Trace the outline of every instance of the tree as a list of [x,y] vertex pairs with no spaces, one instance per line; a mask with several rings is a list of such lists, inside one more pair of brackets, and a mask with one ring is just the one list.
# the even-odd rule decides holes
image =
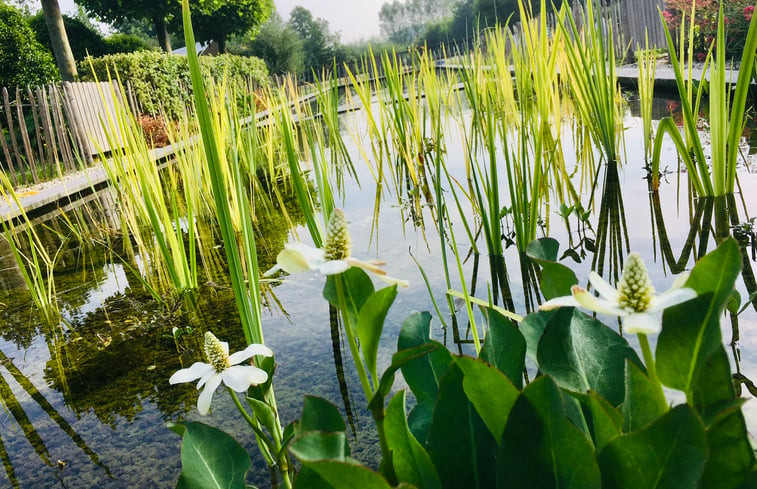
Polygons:
[[153,25],[161,48],[167,52],[171,52],[171,43],[167,28],[168,23],[175,17],[180,18],[180,2],[173,0],[75,0],[77,4],[81,5],[90,12],[94,14],[103,21],[110,23],[122,22],[133,19],[142,19],[150,21]]
[[64,81],[73,81],[77,75],[76,65],[74,59],[69,43],[59,5],[57,0],[41,0],[42,7],[56,61],[61,76]]
[[192,13],[193,29],[198,41],[214,40],[218,45],[220,53],[226,53],[226,42],[229,35],[234,34],[243,34],[251,31],[256,32],[268,19],[273,9],[273,0],[200,0],[198,9]]
[[299,6],[291,10],[288,24],[298,35],[302,41],[304,50],[304,60],[305,70],[319,69],[323,66],[332,64],[339,42],[338,35],[330,33],[327,21],[321,18],[314,18],[309,10]]
[[[85,58],[88,54],[94,57],[98,57],[108,53],[108,49],[102,36],[96,31],[79,20],[75,18],[63,15],[63,20],[66,32],[70,36],[70,48],[76,61],[80,61]],[[53,49],[44,16],[41,12],[27,20],[35,34],[38,42],[52,51]]]
[[444,20],[451,16],[454,1],[450,0],[409,0],[402,2],[396,0],[390,3],[384,3],[379,13],[381,33],[394,43],[408,44],[416,41],[426,28],[430,24]]
[[11,6],[0,4],[0,86],[12,88],[19,86],[40,85],[59,78],[54,61],[49,52],[37,42],[31,29],[26,23],[20,12]]
[[235,46],[234,53],[239,54],[259,57],[265,61],[271,74],[301,73],[304,68],[304,54],[302,41],[294,30],[284,22],[275,11],[266,23],[260,28],[260,32],[251,40],[248,35],[246,40],[241,42]]

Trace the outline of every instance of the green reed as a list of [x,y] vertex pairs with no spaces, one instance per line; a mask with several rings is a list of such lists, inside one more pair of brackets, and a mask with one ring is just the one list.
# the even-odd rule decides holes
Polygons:
[[[672,118],[666,118],[661,121],[656,138],[653,159],[653,178],[658,179],[662,140],[665,134],[670,136],[686,166],[695,192],[700,196],[718,196],[733,193],[736,179],[736,167],[739,150],[739,141],[743,132],[746,99],[751,81],[757,47],[757,20],[753,17],[749,27],[735,87],[731,87],[732,80],[727,80],[728,69],[725,57],[725,35],[723,7],[721,2],[718,18],[718,29],[713,51],[711,46],[705,64],[705,69],[712,55],[711,78],[709,83],[710,97],[709,142],[711,150],[711,172],[707,163],[700,134],[697,127],[698,109],[700,93],[693,105],[691,89],[692,83],[686,83],[681,62],[676,54],[673,40],[667,25],[663,22],[671,61],[681,102],[686,139],[684,143]],[[692,5],[692,21],[689,39],[693,36],[694,7]],[[692,50],[689,42],[689,57]]]
[[643,130],[645,160],[650,161],[653,153],[652,114],[652,110],[657,60],[657,52],[649,47],[648,31],[645,35],[645,43],[643,51],[637,44],[638,84],[638,94]]

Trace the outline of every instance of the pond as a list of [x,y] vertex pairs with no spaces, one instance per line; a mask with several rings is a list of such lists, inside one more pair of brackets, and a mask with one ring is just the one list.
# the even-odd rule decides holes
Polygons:
[[[219,240],[204,240],[203,260],[215,262],[216,275],[207,276],[192,299],[175,295],[156,302],[139,279],[140,258],[121,260],[122,238],[117,232],[101,234],[98,243],[67,242],[56,269],[55,282],[62,320],[53,324],[42,320],[25,292],[23,279],[8,249],[1,250],[0,398],[6,407],[0,411],[0,486],[30,488],[57,487],[144,488],[173,486],[180,471],[180,438],[165,426],[170,421],[197,420],[224,428],[257,457],[248,480],[263,485],[269,476],[249,431],[226,395],[216,395],[211,416],[202,418],[196,411],[197,392],[192,385],[168,385],[170,374],[200,358],[204,331],[212,331],[238,352],[245,344],[234,299],[226,277]],[[671,143],[664,146],[662,159],[668,165],[658,194],[651,194],[645,164],[641,124],[632,101],[625,117],[624,151],[619,168],[598,165],[596,187],[587,186],[581,200],[589,213],[585,220],[560,218],[556,202],[541,220],[538,236],[548,230],[571,255],[565,258],[584,285],[592,266],[610,279],[629,250],[642,254],[657,290],[667,289],[676,273],[692,267],[696,258],[714,249],[711,202],[691,201]],[[325,278],[315,272],[288,278],[267,288],[263,320],[266,343],[276,354],[276,394],[283,425],[299,416],[304,395],[320,395],[340,407],[348,421],[353,457],[376,469],[380,454],[377,436],[344,338],[333,325],[328,305],[320,294]],[[403,200],[387,197],[375,222],[373,180],[367,165],[356,164],[360,186],[347,177],[339,204],[348,216],[355,256],[385,260],[389,274],[409,280],[411,287],[400,290],[388,317],[378,353],[379,372],[389,365],[402,321],[414,311],[434,311],[416,261],[423,268],[437,302],[443,306],[447,289],[433,213],[427,206],[415,207],[411,196]],[[260,270],[271,267],[280,248],[295,235],[308,243],[308,235],[294,197],[285,195],[286,219],[280,211],[265,212],[258,225]],[[757,392],[749,379],[757,374],[757,313],[751,307],[738,317],[739,338],[730,350],[733,370],[743,376],[743,397]],[[472,295],[487,298],[489,277],[487,255],[469,256],[461,218],[451,218],[461,252],[466,283]],[[445,329],[435,316],[431,335],[455,352],[474,352],[464,309],[457,313],[458,321]],[[748,165],[739,169],[740,191],[734,199],[739,221],[747,224],[757,204],[757,174],[750,155]],[[511,245],[504,254],[515,311],[525,313],[527,300],[518,251]],[[453,178],[465,179],[463,136],[452,122],[447,129],[445,161]],[[353,112],[339,119],[347,150],[357,162],[364,153],[354,140],[367,132],[364,112]],[[103,216],[113,213],[113,199],[107,190],[98,196],[98,204],[78,213],[84,222],[103,223]],[[39,232],[53,242],[66,233],[66,222],[57,218],[36,224]],[[757,404],[751,399],[743,406],[750,431],[757,428]],[[755,264],[754,241],[744,244],[745,266]],[[656,100],[657,119],[669,113],[670,101],[662,98]],[[743,299],[754,290],[746,277],[736,283]],[[729,344],[732,337],[731,325],[723,322],[723,338]],[[570,138],[566,138],[565,154],[574,154]],[[502,235],[507,243],[512,228],[505,224]],[[116,216],[110,216],[113,229],[120,229]],[[453,289],[461,285],[453,273]]]

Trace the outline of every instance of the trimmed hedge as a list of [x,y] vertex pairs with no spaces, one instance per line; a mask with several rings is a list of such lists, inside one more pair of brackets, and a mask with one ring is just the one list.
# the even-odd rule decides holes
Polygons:
[[13,89],[18,86],[35,86],[58,80],[59,74],[52,56],[35,38],[33,31],[28,25],[20,12],[14,8],[0,3],[0,87],[4,86]]
[[[155,51],[140,51],[132,53],[110,55],[97,58],[89,58],[79,64],[79,73],[82,80],[108,80],[109,74],[114,79],[117,73],[122,82],[129,81],[144,113],[155,115],[163,113],[170,118],[177,118],[191,95],[191,84],[186,57]],[[246,57],[225,54],[217,56],[200,56],[201,68],[206,75],[220,80],[225,72],[231,85],[246,83],[250,81],[255,84],[266,85],[268,73],[265,63],[258,58]]]

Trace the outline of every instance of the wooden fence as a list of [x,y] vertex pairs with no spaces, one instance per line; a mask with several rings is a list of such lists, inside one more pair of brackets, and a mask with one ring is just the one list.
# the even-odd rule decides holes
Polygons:
[[[101,123],[101,118],[115,113],[116,104],[120,102],[119,91],[111,89],[110,83],[64,83],[60,85],[49,85],[33,88],[18,88],[13,91],[2,87],[2,103],[0,107],[0,143],[2,168],[16,187],[49,179],[60,173],[72,172],[92,163],[93,157],[101,151],[107,154],[111,150],[110,143]],[[118,134],[114,134],[116,145],[120,142]]]

